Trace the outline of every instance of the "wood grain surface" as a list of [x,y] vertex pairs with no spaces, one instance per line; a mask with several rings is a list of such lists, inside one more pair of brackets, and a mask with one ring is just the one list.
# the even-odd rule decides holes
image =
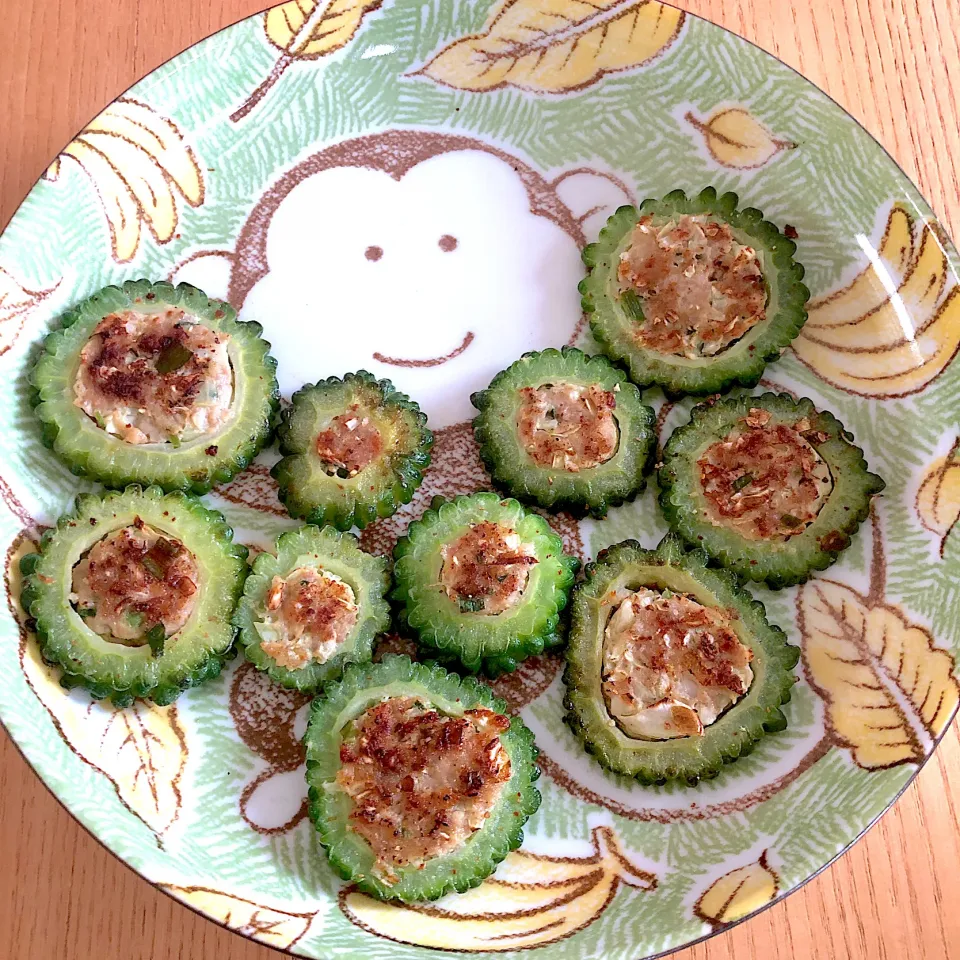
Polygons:
[[[955,238],[960,238],[960,0],[676,0],[679,6],[723,25],[772,52],[829,92],[881,141],[920,188]],[[851,852],[796,894],[754,919],[710,941],[676,954],[677,960],[901,960],[956,960],[960,955],[960,741],[955,723],[930,763],[896,805]],[[0,959],[73,960],[184,960],[217,956],[240,960],[266,959],[277,954],[215,926],[151,888],[78,826],[39,782],[4,733],[0,733]],[[0,226],[4,226],[41,171],[81,126],[131,84],[193,42],[262,8],[261,0],[54,0],[45,3],[2,0],[0,43]]]

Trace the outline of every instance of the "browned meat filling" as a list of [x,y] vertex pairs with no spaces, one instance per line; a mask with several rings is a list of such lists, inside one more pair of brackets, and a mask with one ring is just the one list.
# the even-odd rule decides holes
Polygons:
[[753,540],[784,540],[801,532],[815,520],[834,485],[829,467],[810,443],[825,441],[826,435],[812,431],[808,420],[801,420],[796,425],[772,424],[769,412],[755,407],[743,421],[743,425],[723,440],[711,445],[698,461],[702,489],[706,499],[709,519],[715,524],[734,527],[740,535]]
[[416,864],[455,850],[484,824],[511,775],[511,763],[499,736],[511,725],[508,718],[483,707],[465,711],[461,717],[444,715],[409,697],[393,697],[366,710],[351,726],[340,748],[341,767],[335,781],[355,803],[350,818],[350,826],[371,846],[380,869],[388,878],[397,867]]
[[75,403],[105,430],[132,444],[178,441],[210,433],[229,419],[233,393],[232,371],[227,348],[228,336],[191,321],[183,311],[171,308],[160,314],[119,313],[103,318],[80,353],[81,360],[75,384]]
[[666,354],[693,359],[720,354],[766,316],[767,293],[756,250],[739,243],[728,226],[703,216],[688,216],[657,226],[649,216],[640,219],[632,234],[630,246],[623,252],[617,273],[623,290],[638,296],[644,317],[634,333],[641,346]]
[[753,653],[738,638],[726,615],[685,595],[658,591],[644,587],[635,592],[615,595],[610,600],[617,603],[604,634],[602,689],[611,715],[627,735],[635,738],[661,740],[698,735],[746,693],[754,677],[750,665]]
[[186,623],[193,610],[200,580],[197,560],[179,541],[169,538],[137,519],[133,525],[114,531],[94,545],[73,569],[71,599],[77,611],[91,630],[108,639],[140,644],[151,628],[161,625],[166,636],[172,635]]
[[569,384],[545,384],[537,388],[527,387],[520,391],[522,400],[517,420],[519,438],[531,459],[540,466],[575,472],[595,467],[609,460],[616,452],[619,440],[619,430],[613,412],[616,407],[616,395],[595,385],[584,386]]
[[519,602],[527,585],[532,567],[537,563],[533,548],[523,542],[517,533],[499,524],[486,521],[474,525],[455,541],[442,548],[441,583],[449,598],[459,603],[461,611],[489,615],[498,614],[510,609]]
[[384,444],[380,432],[367,415],[362,412],[358,404],[354,404],[344,413],[333,418],[325,429],[319,433],[316,439],[316,451],[327,474],[348,478],[355,476],[381,455]]
[[298,669],[313,661],[323,663],[335,654],[338,646],[345,641],[357,622],[359,609],[353,589],[336,575],[313,567],[299,567],[284,578],[275,575],[266,595],[264,620],[256,624],[263,650],[281,666],[290,669]]

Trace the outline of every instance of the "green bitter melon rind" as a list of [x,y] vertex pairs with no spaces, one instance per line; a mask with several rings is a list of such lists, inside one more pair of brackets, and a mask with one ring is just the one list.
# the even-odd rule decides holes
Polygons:
[[[782,630],[768,622],[763,605],[741,587],[735,576],[726,571],[708,568],[708,557],[700,551],[687,551],[678,538],[668,534],[655,550],[648,550],[632,539],[610,547],[585,569],[585,579],[576,586],[571,606],[571,624],[563,679],[567,689],[564,702],[568,712],[564,718],[588,751],[604,767],[648,785],[676,781],[690,785],[716,776],[724,766],[749,753],[764,734],[784,730],[788,722],[780,707],[789,701],[800,650],[788,643]],[[752,650],[754,678],[745,696],[708,727],[702,736],[662,741],[630,739],[612,722],[601,693],[602,645],[605,626],[603,595],[620,585],[634,591],[642,586],[685,593],[705,604],[736,611],[740,637]]]
[[524,824],[540,805],[540,794],[533,785],[540,772],[535,763],[537,752],[532,733],[516,715],[500,739],[511,760],[511,776],[484,825],[457,850],[427,861],[422,869],[413,865],[397,869],[398,881],[390,885],[372,872],[375,856],[367,843],[347,827],[350,799],[332,786],[340,764],[340,731],[344,724],[386,696],[413,696],[451,714],[481,706],[509,716],[506,703],[495,697],[488,687],[472,678],[461,678],[434,664],[415,663],[405,656],[387,655],[378,664],[348,664],[340,682],[328,684],[312,705],[305,741],[310,816],[336,873],[374,897],[407,901],[434,900],[449,892],[463,892],[480,884],[511,851],[522,845]]
[[[684,394],[707,395],[724,391],[737,384],[752,388],[759,380],[766,364],[778,360],[785,347],[798,335],[807,318],[808,288],[803,284],[804,268],[794,258],[797,246],[755,208],[739,209],[738,194],[729,192],[719,196],[712,186],[691,199],[680,189],[660,199],[647,199],[638,209],[624,205],[612,215],[600,233],[599,240],[583,249],[583,259],[590,272],[580,283],[583,309],[588,314],[592,332],[608,357],[626,363],[632,380],[641,388],[659,384],[670,397]],[[617,269],[621,252],[629,245],[630,235],[640,216],[649,215],[663,221],[683,214],[711,216],[728,224],[739,241],[757,249],[768,290],[767,317],[719,355],[695,360],[671,356],[640,347],[631,334],[633,322],[613,292],[618,290]]]
[[[666,444],[658,480],[661,491],[659,503],[670,528],[690,544],[701,548],[714,560],[748,580],[761,581],[776,589],[807,581],[814,571],[827,569],[849,545],[860,524],[868,517],[872,498],[885,488],[884,480],[867,470],[862,450],[853,444],[853,437],[832,413],[817,410],[808,398],[796,400],[786,394],[767,393],[760,396],[744,396],[696,406],[688,423],[676,429]],[[770,543],[748,540],[729,527],[717,525],[701,515],[705,504],[696,463],[706,447],[726,436],[753,408],[760,408],[772,414],[771,422],[792,424],[806,417],[815,433],[827,434],[827,441],[808,440],[829,467],[834,486],[813,523],[789,540]]]
[[[366,662],[371,658],[375,638],[390,626],[390,611],[386,596],[391,582],[386,560],[363,552],[353,535],[327,527],[307,526],[281,534],[276,542],[275,553],[262,553],[255,560],[232,621],[239,631],[239,644],[248,660],[284,686],[308,692],[339,676],[346,662]],[[263,617],[265,596],[275,576],[285,577],[300,565],[316,566],[338,576],[353,589],[359,609],[357,622],[334,656],[322,663],[313,661],[298,669],[284,668],[263,650],[261,637],[254,624]]]
[[[225,661],[233,656],[235,631],[229,620],[247,575],[247,548],[232,541],[233,532],[221,515],[186,493],[176,492],[166,495],[156,486],[143,489],[133,484],[123,491],[78,496],[74,511],[63,516],[42,536],[39,553],[26,555],[20,563],[24,578],[21,600],[24,611],[33,620],[43,660],[60,667],[63,687],[84,686],[96,700],[108,697],[119,707],[129,706],[136,698],[147,698],[161,705],[170,704],[183,690],[218,676]],[[186,625],[166,641],[161,656],[153,656],[149,647],[129,648],[104,641],[89,629],[70,604],[73,566],[89,548],[113,530],[131,524],[136,517],[185,545],[196,556],[202,575],[196,607]]]
[[[448,501],[438,496],[421,518],[411,523],[406,535],[399,539],[394,550],[394,586],[391,596],[395,603],[400,621],[418,637],[419,643],[433,650],[442,659],[457,659],[468,672],[482,670],[492,676],[515,670],[521,660],[562,643],[560,618],[579,566],[578,559],[564,554],[562,542],[542,517],[529,512],[515,499],[502,499],[493,492],[482,492]],[[470,525],[485,521],[499,523],[519,533],[523,541],[534,545],[538,562],[533,568],[521,601],[508,612],[495,615],[463,613],[438,585],[442,547],[462,535]]]
[[[610,509],[633,499],[644,489],[655,452],[655,413],[642,403],[638,388],[603,356],[590,357],[574,347],[527,353],[521,359],[496,375],[488,387],[470,398],[480,412],[473,424],[482,459],[496,485],[522,501],[556,511],[562,510],[601,517]],[[518,391],[526,387],[537,387],[548,382],[598,386],[615,393],[620,443],[613,457],[601,465],[575,473],[533,463],[517,436]]]
[[[410,502],[429,464],[433,436],[418,405],[386,380],[378,380],[369,372],[362,370],[342,377],[332,377],[304,387],[293,396],[291,407],[284,411],[278,431],[280,451],[284,456],[273,468],[272,475],[279,483],[279,496],[291,516],[318,525],[331,525],[339,529],[362,528],[377,519],[391,516],[402,505]],[[351,478],[330,477],[323,472],[313,444],[319,429],[318,418],[326,419],[344,410],[353,402],[365,403],[375,415],[386,416],[403,425],[404,435],[397,449],[378,458]]]
[[[199,494],[207,492],[213,484],[226,482],[245,467],[269,441],[279,401],[275,359],[269,355],[270,344],[261,338],[261,324],[236,320],[236,312],[229,304],[208,298],[203,292],[189,285],[139,280],[106,287],[60,316],[58,326],[45,339],[42,352],[30,375],[33,401],[43,440],[76,475],[96,480],[109,487],[122,488],[131,483],[156,484],[168,491],[182,490]],[[117,311],[163,306],[179,307],[205,325],[230,336],[228,350],[235,377],[234,416],[216,431],[181,443],[177,448],[169,444],[130,444],[101,430],[74,402],[74,385],[81,351],[100,320]]]

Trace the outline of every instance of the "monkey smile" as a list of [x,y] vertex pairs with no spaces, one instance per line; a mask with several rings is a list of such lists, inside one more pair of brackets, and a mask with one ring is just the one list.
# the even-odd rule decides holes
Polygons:
[[428,359],[409,359],[390,357],[378,352],[373,352],[373,358],[379,362],[390,365],[409,368],[423,368],[439,366],[461,355],[470,345],[474,339],[473,332],[468,331],[459,346],[449,353],[441,357]]

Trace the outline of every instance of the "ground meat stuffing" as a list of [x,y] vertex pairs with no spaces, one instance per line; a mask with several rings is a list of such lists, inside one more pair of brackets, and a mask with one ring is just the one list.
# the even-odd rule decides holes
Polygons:
[[151,629],[162,626],[166,637],[172,635],[186,623],[193,611],[199,583],[197,559],[179,541],[170,539],[138,519],[133,525],[114,531],[94,545],[73,569],[71,602],[90,630],[108,639],[141,645]]
[[604,633],[602,689],[610,714],[621,729],[631,738],[660,740],[699,735],[748,690],[753,678],[751,666],[752,652],[738,638],[726,613],[706,606],[686,595],[645,588],[609,598],[617,604]]
[[108,432],[132,444],[175,442],[209,434],[229,419],[233,393],[232,371],[227,346],[230,337],[192,321],[182,310],[171,308],[161,313],[142,314],[131,311],[106,316],[98,325],[80,353],[80,365],[74,387],[76,405]]
[[450,599],[458,603],[462,612],[492,615],[501,613],[515,606],[521,599],[528,582],[531,569],[538,562],[532,546],[523,542],[517,533],[501,525],[486,521],[474,525],[456,540],[442,548],[441,584]]
[[378,429],[357,404],[353,404],[346,412],[333,418],[316,439],[316,451],[326,473],[346,479],[355,476],[380,456],[383,450],[383,439]]
[[410,697],[392,697],[368,709],[347,729],[340,750],[341,767],[335,780],[354,803],[349,825],[371,846],[381,872],[389,879],[395,879],[394,869],[410,864],[418,864],[456,849],[484,824],[511,775],[511,762],[499,736],[509,728],[509,718],[485,708],[466,710],[462,716],[447,716]]
[[622,253],[618,271],[624,305],[629,308],[631,295],[641,312],[634,335],[641,346],[665,354],[693,359],[718,355],[766,317],[767,291],[756,250],[737,242],[729,226],[704,217],[687,215],[658,226],[649,215],[640,219],[631,236],[630,246]]
[[326,662],[347,638],[357,623],[359,609],[353,589],[336,575],[314,567],[299,567],[284,578],[275,575],[266,595],[264,620],[255,625],[262,638],[261,648],[281,666],[290,669],[299,669],[311,662]]
[[829,468],[811,443],[826,440],[828,436],[813,430],[806,418],[793,425],[771,423],[771,414],[761,409],[752,409],[733,433],[708,448],[698,461],[702,491],[706,500],[706,516],[713,524],[732,527],[746,539],[784,541],[801,532],[814,521],[833,488],[833,481]]
[[520,390],[521,404],[517,419],[519,437],[528,455],[538,466],[575,472],[595,467],[611,459],[618,448],[619,430],[613,412],[616,407],[616,395],[595,385],[546,384],[537,388],[527,387]]

